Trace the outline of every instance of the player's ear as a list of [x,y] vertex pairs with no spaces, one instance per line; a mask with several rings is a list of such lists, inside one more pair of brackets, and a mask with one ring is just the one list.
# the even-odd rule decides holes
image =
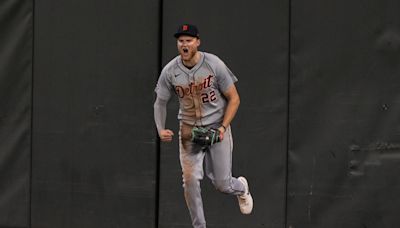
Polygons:
[[197,38],[197,46],[200,46],[201,43],[200,38]]

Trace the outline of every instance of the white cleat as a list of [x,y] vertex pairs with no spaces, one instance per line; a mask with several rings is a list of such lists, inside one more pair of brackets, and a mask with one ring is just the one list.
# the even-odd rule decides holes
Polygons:
[[240,181],[244,184],[245,188],[245,193],[241,195],[237,196],[241,213],[244,214],[249,214],[252,212],[253,206],[253,199],[249,191],[249,187],[246,178],[242,177],[238,177],[239,182]]

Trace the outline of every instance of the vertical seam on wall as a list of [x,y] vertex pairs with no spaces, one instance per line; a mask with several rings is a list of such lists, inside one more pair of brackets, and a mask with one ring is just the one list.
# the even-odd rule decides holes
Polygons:
[[[161,166],[160,168],[161,162],[161,153],[160,138],[159,140],[157,129],[156,131],[155,137],[156,147],[156,173],[155,206],[155,227],[159,226],[160,192],[160,186]],[[159,7],[158,34],[158,64],[157,62],[158,68],[158,72],[157,72],[159,75],[162,69],[162,49],[163,27],[163,0],[159,0]],[[158,80],[158,75],[156,75],[155,80],[156,83]],[[156,96],[156,94],[153,95]]]
[[27,219],[28,227],[32,227],[32,195],[33,179],[32,181],[33,173],[33,134],[34,130],[33,126],[33,122],[34,100],[34,52],[35,22],[34,24],[35,16],[35,0],[32,0],[31,11],[31,46],[31,89],[30,94],[31,92],[30,123],[30,146],[29,167],[29,190],[28,209],[27,207],[28,212],[27,214],[28,218]]
[[292,50],[292,0],[288,0],[288,64],[287,69],[288,67],[287,78],[287,102],[286,137],[286,157],[285,190],[285,200],[284,223],[284,227],[288,227],[288,197],[289,191],[288,193],[289,177],[289,159],[290,137],[290,111],[291,91],[291,87],[292,65],[292,60],[291,56]]

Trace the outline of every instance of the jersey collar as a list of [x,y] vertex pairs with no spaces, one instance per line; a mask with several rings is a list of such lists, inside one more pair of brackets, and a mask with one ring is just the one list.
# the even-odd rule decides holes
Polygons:
[[182,61],[181,56],[179,56],[177,60],[179,68],[184,72],[187,74],[189,74],[198,70],[198,69],[202,64],[204,62],[205,56],[203,52],[199,51],[197,52],[199,52],[201,56],[199,61],[198,62],[193,68],[189,69],[185,66],[184,65]]

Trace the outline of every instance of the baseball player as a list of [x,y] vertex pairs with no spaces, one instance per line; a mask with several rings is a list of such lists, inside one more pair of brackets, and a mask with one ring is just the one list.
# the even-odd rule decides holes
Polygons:
[[240,103],[240,99],[234,83],[238,81],[236,77],[218,57],[212,54],[199,51],[200,39],[197,27],[189,24],[180,25],[175,34],[179,55],[173,59],[163,68],[155,90],[157,96],[154,106],[154,117],[160,139],[164,142],[170,142],[175,134],[165,127],[167,112],[167,103],[173,93],[178,97],[180,106],[178,115],[178,119],[180,124],[179,137],[180,163],[182,168],[184,195],[194,228],[206,228],[206,223],[203,208],[200,185],[203,175],[203,162],[205,166],[205,173],[219,192],[237,196],[239,203],[240,211],[244,214],[250,214],[253,207],[253,201],[246,178],[242,177],[236,178],[232,176],[231,169],[233,142],[230,124],[236,113]]

